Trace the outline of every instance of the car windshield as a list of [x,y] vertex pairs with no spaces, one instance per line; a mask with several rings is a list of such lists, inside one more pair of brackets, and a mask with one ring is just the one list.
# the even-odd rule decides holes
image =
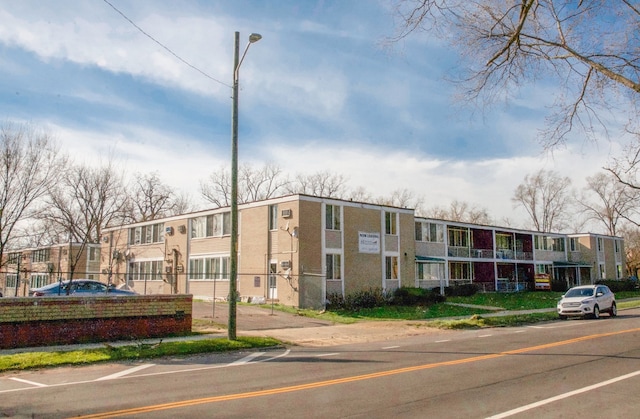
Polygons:
[[591,288],[584,288],[580,289],[570,289],[565,295],[565,297],[585,297],[592,296],[594,290]]

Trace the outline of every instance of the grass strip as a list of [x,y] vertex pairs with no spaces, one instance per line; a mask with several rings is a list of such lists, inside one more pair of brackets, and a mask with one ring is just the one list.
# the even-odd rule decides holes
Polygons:
[[101,348],[68,351],[46,352],[26,352],[18,354],[4,355],[0,356],[0,371],[19,370],[66,365],[78,365],[111,361],[144,359],[168,356],[184,356],[196,354],[278,346],[283,343],[276,339],[267,337],[238,337],[236,341],[223,338],[166,342],[151,344],[141,344],[118,346],[112,346],[108,344]]

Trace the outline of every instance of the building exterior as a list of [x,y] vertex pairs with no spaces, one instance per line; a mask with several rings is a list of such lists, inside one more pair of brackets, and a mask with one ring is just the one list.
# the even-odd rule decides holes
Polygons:
[[475,283],[484,291],[511,291],[529,289],[548,289],[551,280],[562,281],[569,287],[581,284],[590,284],[600,279],[621,279],[624,274],[625,261],[624,244],[622,238],[588,233],[570,235],[540,232],[422,218],[416,218],[416,285],[422,287],[443,287],[463,283]]
[[[303,195],[291,195],[239,206],[238,268],[237,290],[242,300],[275,301],[285,305],[309,308],[321,308],[332,294],[348,295],[358,291],[379,288],[389,291],[402,286],[432,288],[441,288],[462,283],[473,283],[485,291],[513,291],[529,289],[548,289],[552,280],[565,282],[567,286],[624,277],[624,244],[622,238],[588,233],[571,235],[546,233],[417,217],[411,209]],[[199,299],[227,299],[229,295],[230,208],[219,208],[102,230],[99,266],[87,265],[88,275],[106,282],[129,286],[141,294],[190,294]],[[47,280],[52,281],[64,270],[46,264]],[[48,263],[65,257],[51,251]],[[6,266],[17,268],[15,263]]]
[[10,251],[4,255],[3,268],[0,272],[0,291],[5,296],[27,296],[30,289],[40,287],[56,281],[70,279],[72,269],[74,278],[100,279],[100,244],[92,244],[68,243],[43,247],[22,249],[18,251]]
[[[282,304],[304,307],[322,307],[327,296],[333,293],[348,294],[361,289],[374,288],[394,289],[405,283],[413,285],[415,281],[414,246],[414,210],[301,195],[293,195],[239,206],[238,271],[238,291],[242,299],[277,300]],[[104,230],[102,249],[102,269],[111,275],[114,282],[125,282],[139,293],[148,294],[176,292],[193,294],[195,298],[227,299],[229,294],[230,213],[227,207]]]

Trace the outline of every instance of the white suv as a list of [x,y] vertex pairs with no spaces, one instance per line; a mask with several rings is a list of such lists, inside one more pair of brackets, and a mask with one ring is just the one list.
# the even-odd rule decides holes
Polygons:
[[605,285],[587,285],[574,287],[567,291],[557,305],[557,309],[560,319],[565,319],[569,316],[591,317],[596,319],[600,318],[600,313],[607,312],[612,317],[617,316],[617,310],[614,293]]

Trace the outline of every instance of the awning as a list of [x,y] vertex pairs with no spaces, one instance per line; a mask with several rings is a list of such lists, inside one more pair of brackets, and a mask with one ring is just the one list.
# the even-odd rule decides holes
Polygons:
[[423,256],[416,255],[415,258],[416,262],[426,263],[435,262],[439,262],[444,263],[445,261],[444,259],[440,258],[433,257]]
[[592,266],[593,265],[583,262],[578,262],[558,261],[554,261],[553,263],[553,267],[556,268],[571,268],[584,267],[591,268]]

